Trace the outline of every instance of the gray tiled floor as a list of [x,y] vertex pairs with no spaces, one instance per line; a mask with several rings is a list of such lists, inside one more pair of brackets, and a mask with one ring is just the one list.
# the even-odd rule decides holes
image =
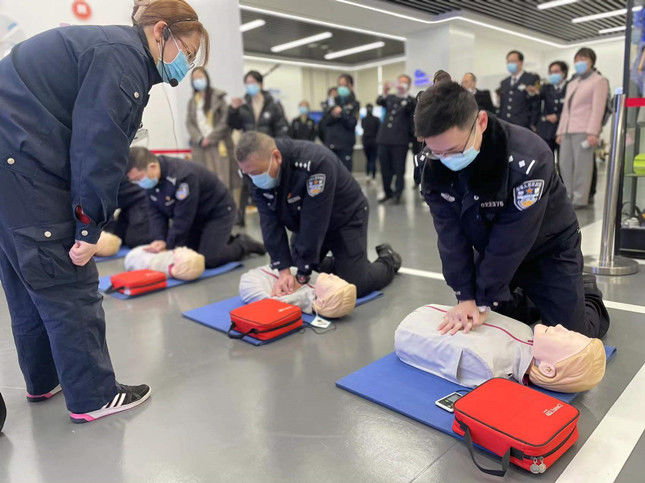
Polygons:
[[[10,411],[4,435],[0,436],[0,482],[160,481],[165,482],[239,481],[385,481],[481,481],[483,477],[473,466],[464,447],[455,439],[334,387],[334,381],[393,350],[393,333],[400,320],[413,309],[428,302],[450,303],[453,295],[443,282],[400,274],[382,298],[360,308],[332,332],[319,336],[309,330],[259,349],[233,340],[181,317],[181,312],[236,294],[240,271],[131,301],[105,300],[110,350],[119,379],[127,383],[148,382],[154,389],[153,399],[139,410],[87,425],[70,424],[61,396],[39,406],[25,404],[23,382],[16,360],[4,298],[0,296],[0,387]],[[601,385],[575,401],[582,414],[580,443],[542,477],[540,481],[554,481],[645,361],[645,322],[642,314],[612,310],[613,325],[605,341],[620,348]],[[406,267],[440,272],[435,235],[426,209],[408,188],[405,206],[378,207],[373,203],[370,224],[370,247],[387,240],[403,253]],[[600,281],[612,300],[640,304],[643,275],[631,278]],[[636,481],[645,469],[642,455],[645,448],[642,439],[619,477],[621,481]],[[507,478],[512,481],[534,480],[530,474],[513,468]],[[103,276],[121,270],[119,261],[99,265]],[[256,258],[245,262],[246,268],[263,263],[264,259]],[[252,216],[249,232],[257,235],[257,220]],[[597,208],[586,215],[589,222],[597,218]],[[374,202],[376,189],[367,189],[370,199]]]

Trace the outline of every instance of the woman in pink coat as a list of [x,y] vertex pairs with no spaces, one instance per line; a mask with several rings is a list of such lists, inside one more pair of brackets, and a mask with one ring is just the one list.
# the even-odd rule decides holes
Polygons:
[[609,86],[607,80],[595,69],[596,55],[591,48],[581,48],[574,57],[575,77],[568,85],[557,133],[556,142],[560,144],[559,159],[560,172],[569,196],[572,200],[575,208],[582,208],[588,206],[594,159],[594,150],[598,143],[607,102]]

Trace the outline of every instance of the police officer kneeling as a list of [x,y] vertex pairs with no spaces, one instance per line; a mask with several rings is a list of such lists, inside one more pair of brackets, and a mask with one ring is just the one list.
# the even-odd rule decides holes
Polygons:
[[189,161],[162,156],[157,157],[145,148],[131,148],[127,170],[128,179],[147,190],[149,201],[149,219],[151,234],[154,241],[150,244],[149,251],[158,252],[180,246],[186,246],[204,255],[207,268],[214,268],[229,262],[240,260],[247,254],[254,253],[262,255],[266,253],[263,245],[244,234],[231,237],[231,231],[236,217],[235,204],[231,194],[217,176],[202,165]]
[[[279,296],[291,293],[307,282],[312,270],[335,274],[357,287],[357,296],[361,297],[389,285],[401,264],[401,258],[387,243],[377,247],[378,259],[371,263],[367,256],[367,244],[368,202],[356,181],[333,153],[325,147],[306,141],[296,141],[285,138],[275,139],[257,132],[247,132],[240,138],[236,150],[236,156],[241,171],[252,179],[254,185],[252,194],[259,211],[263,237],[274,268],[281,272],[272,291]],[[294,233],[290,250],[286,228]],[[297,266],[296,278],[291,273],[290,266]],[[331,251],[334,257],[325,257]]]
[[581,235],[576,217],[563,185],[555,170],[552,152],[543,140],[527,129],[501,121],[484,111],[478,111],[474,97],[456,83],[442,83],[428,89],[420,98],[415,113],[416,134],[424,138],[427,149],[418,156],[423,157],[422,193],[430,209],[438,236],[438,243],[445,280],[455,291],[459,304],[449,311],[440,330],[453,334],[460,330],[468,331],[482,324],[490,309],[530,323],[540,318],[546,326],[559,324],[590,337],[602,337],[608,330],[609,318],[593,276],[582,274]]

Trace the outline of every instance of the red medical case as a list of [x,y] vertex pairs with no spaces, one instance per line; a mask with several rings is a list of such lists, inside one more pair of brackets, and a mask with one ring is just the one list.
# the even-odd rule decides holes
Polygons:
[[[496,476],[504,476],[511,462],[516,465],[535,474],[542,473],[566,452],[578,439],[578,428],[579,412],[575,407],[543,393],[509,380],[501,378],[494,378],[477,387],[457,401],[454,406],[455,419],[452,431],[464,437],[474,463],[482,472]],[[476,462],[473,450],[473,443],[501,457],[502,470],[484,468]]]
[[127,296],[134,296],[166,288],[167,284],[166,275],[162,272],[144,269],[135,271],[123,272],[110,277],[111,286],[106,293],[118,292]]
[[[227,335],[232,338],[239,339],[248,336],[261,340],[270,340],[303,326],[301,308],[273,299],[268,298],[245,305],[230,312],[231,322]],[[231,332],[236,331],[240,334],[235,334]]]

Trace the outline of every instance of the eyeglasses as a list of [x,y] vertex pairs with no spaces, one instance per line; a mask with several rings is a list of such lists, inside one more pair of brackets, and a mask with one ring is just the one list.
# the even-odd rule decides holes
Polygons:
[[[190,69],[194,68],[196,63],[196,54],[197,50],[193,51],[194,50],[189,49],[185,42],[180,38],[172,35],[174,41],[175,41],[177,48],[183,50],[187,58],[189,65]],[[181,44],[181,48],[177,43]]]
[[467,138],[464,143],[463,147],[460,151],[456,152],[446,153],[441,153],[431,152],[429,157],[432,159],[439,159],[440,157],[447,158],[451,156],[459,155],[463,153],[466,149],[466,148],[469,143],[475,129],[476,123],[479,116],[476,116],[470,129],[469,134]]

